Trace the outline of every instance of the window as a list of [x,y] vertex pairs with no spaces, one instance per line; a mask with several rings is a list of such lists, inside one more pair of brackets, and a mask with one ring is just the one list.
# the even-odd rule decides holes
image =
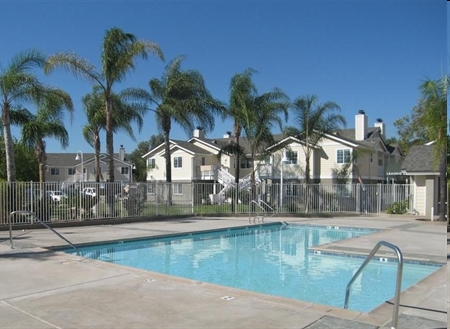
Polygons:
[[241,158],[240,161],[240,168],[243,169],[248,169],[252,167],[252,160],[244,158]]
[[59,168],[51,168],[50,172],[52,176],[53,175],[59,175]]
[[174,183],[176,184],[173,184],[173,194],[176,195],[181,195],[182,193],[182,184],[178,183]]
[[288,160],[286,163],[289,164],[298,164],[298,151],[286,151],[286,156]]
[[378,159],[378,166],[383,166],[383,159],[384,158],[380,157]]
[[351,150],[349,149],[340,149],[342,150],[337,150],[337,162],[338,164],[342,164],[350,162],[351,158]]
[[147,160],[147,165],[148,169],[155,169],[156,167],[155,159],[153,158],[151,158]]
[[207,158],[203,157],[201,159],[201,164],[202,166],[206,165],[206,159]]
[[154,183],[149,183],[151,184],[147,184],[147,193],[150,194],[155,194],[156,192],[156,184]]
[[129,167],[121,167],[121,174],[124,175],[128,175],[129,173]]
[[76,171],[76,169],[74,168],[68,168],[68,175],[75,175]]
[[182,168],[182,157],[174,157],[174,162],[173,160],[174,166],[174,168]]
[[294,195],[292,193],[292,185],[290,184],[288,184],[284,187],[286,188],[285,193],[286,196],[290,196]]

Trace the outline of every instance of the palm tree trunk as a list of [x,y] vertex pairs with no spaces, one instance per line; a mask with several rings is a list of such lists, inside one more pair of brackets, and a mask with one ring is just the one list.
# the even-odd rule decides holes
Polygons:
[[[167,194],[167,203],[170,207],[172,204],[172,160],[170,156],[170,140],[169,135],[170,127],[168,130],[167,127],[167,122],[165,122],[166,126],[166,129],[163,130],[164,138],[164,149],[166,161],[166,172]],[[169,123],[169,128],[170,126],[170,121]],[[163,122],[163,126],[164,128],[164,124]]]
[[6,159],[7,179],[8,182],[16,182],[16,176],[15,157],[14,153],[12,137],[10,123],[10,119],[9,106],[5,105],[2,115],[2,119],[3,131],[5,146]]
[[95,159],[96,179],[97,184],[99,182],[100,182],[100,159],[99,160],[100,154],[100,147],[101,147],[99,134],[97,129],[94,134],[94,141]]
[[[106,97],[106,139],[107,161],[107,166],[108,170],[107,177],[107,181],[111,184],[114,182],[114,155],[113,132],[112,107],[112,101],[110,93],[104,96]],[[106,190],[106,201],[108,209],[109,215],[114,216],[115,211],[114,210],[114,187],[111,185]]]
[[108,175],[108,182],[114,182],[114,148],[113,135],[112,104],[112,100],[109,94],[106,98],[106,142]]
[[36,160],[38,161],[39,167],[39,181],[41,184],[45,182],[46,178],[45,169],[46,171],[46,162],[45,149],[44,142],[40,139],[39,138],[36,144]]

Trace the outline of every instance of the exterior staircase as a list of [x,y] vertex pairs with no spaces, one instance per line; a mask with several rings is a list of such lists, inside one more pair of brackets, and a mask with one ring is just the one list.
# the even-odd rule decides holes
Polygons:
[[[235,177],[231,174],[221,168],[217,168],[217,174],[218,182],[224,186],[217,195],[218,196],[210,195],[211,202],[218,201],[220,204],[225,202],[226,200],[225,194],[236,185],[235,182]],[[238,187],[238,191],[249,189],[251,186],[251,174],[248,174],[239,180]],[[260,181],[259,176],[257,170],[255,174],[256,182],[259,183]],[[240,199],[239,202],[240,204]]]

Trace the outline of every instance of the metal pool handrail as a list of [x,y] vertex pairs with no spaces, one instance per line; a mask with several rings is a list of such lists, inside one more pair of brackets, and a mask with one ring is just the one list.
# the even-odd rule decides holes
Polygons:
[[32,216],[39,222],[58,236],[66,242],[73,248],[74,248],[78,255],[78,250],[72,243],[59,233],[51,227],[45,223],[32,212],[28,211],[14,211],[10,213],[9,220],[9,227],[10,245],[11,249],[14,249],[13,245],[12,232],[12,216],[15,214],[27,214]]
[[[249,204],[249,223],[251,223],[251,204],[253,203],[261,209],[264,213],[264,215],[262,217],[262,222],[264,222],[264,218],[266,213],[266,211],[259,203],[254,200],[251,200]],[[258,218],[258,216],[257,214],[253,222],[254,223],[256,222],[256,218]]]
[[397,329],[399,310],[400,298],[403,267],[403,257],[401,252],[399,248],[394,245],[384,241],[380,241],[372,250],[363,263],[359,268],[352,278],[348,284],[346,288],[345,303],[343,308],[348,309],[350,290],[351,286],[362,271],[370,261],[381,246],[385,246],[392,249],[396,252],[398,261],[398,265],[396,285],[395,291],[394,304],[392,324],[391,329]]

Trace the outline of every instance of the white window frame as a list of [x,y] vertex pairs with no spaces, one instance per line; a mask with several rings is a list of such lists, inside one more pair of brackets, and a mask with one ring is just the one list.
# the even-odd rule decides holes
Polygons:
[[[339,164],[344,164],[348,163],[351,159],[351,155],[352,151],[351,149],[340,149],[336,150],[336,163]],[[339,161],[339,153],[342,152],[342,161]],[[348,162],[347,160],[348,158]],[[349,154],[346,154],[347,153]]]
[[182,168],[182,157],[180,156],[178,156],[173,158],[173,167],[176,168]]
[[291,151],[287,150],[289,151],[285,151],[285,157],[289,160],[285,163],[288,164],[298,164],[298,151]]
[[71,176],[76,174],[76,168],[68,168],[68,175]]
[[182,195],[183,188],[183,184],[181,183],[173,183],[173,187],[172,185],[173,191],[173,195]]
[[150,169],[155,169],[156,167],[156,159],[154,158],[151,158],[147,159],[147,168]]
[[121,174],[124,175],[129,175],[129,167],[125,166],[127,167],[121,167]]
[[147,194],[156,194],[156,183],[147,183]]
[[50,168],[50,173],[53,177],[54,176],[60,175],[60,171],[59,168]]
[[240,161],[240,169],[248,169],[252,168],[253,162],[251,159],[245,158],[241,158]]

